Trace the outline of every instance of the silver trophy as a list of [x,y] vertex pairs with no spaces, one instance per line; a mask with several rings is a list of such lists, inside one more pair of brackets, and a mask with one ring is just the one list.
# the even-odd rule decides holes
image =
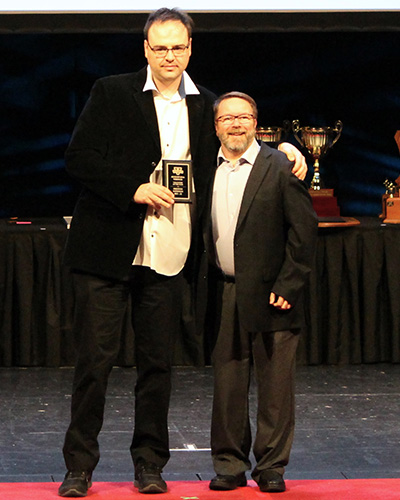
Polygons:
[[[321,190],[321,182],[319,170],[319,161],[326,153],[337,141],[340,137],[343,125],[341,121],[337,120],[333,128],[329,127],[300,127],[299,120],[294,120],[292,123],[292,129],[297,140],[302,146],[306,148],[314,160],[314,173],[311,185],[311,189],[316,190]],[[297,134],[301,131],[301,137]]]
[[285,120],[282,127],[278,126],[262,127],[257,127],[256,134],[256,138],[261,141],[267,143],[269,146],[274,147],[278,146],[281,142],[285,141],[287,137],[291,127],[290,121]]

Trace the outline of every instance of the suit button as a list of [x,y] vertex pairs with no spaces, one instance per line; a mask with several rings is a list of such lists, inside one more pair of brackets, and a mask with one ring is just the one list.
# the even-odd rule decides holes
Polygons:
[[152,167],[156,167],[158,165],[154,162],[152,162],[151,165]]
[[141,221],[142,220],[144,216],[143,213],[140,213],[138,217]]

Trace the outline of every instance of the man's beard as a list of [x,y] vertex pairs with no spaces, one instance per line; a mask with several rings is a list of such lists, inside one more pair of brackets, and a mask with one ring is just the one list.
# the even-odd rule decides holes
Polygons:
[[[231,152],[237,154],[243,154],[249,147],[254,139],[255,135],[255,130],[251,130],[249,131],[240,128],[236,129],[231,129],[227,132],[222,133],[218,136],[221,142],[226,149]],[[231,135],[236,133],[241,135]]]

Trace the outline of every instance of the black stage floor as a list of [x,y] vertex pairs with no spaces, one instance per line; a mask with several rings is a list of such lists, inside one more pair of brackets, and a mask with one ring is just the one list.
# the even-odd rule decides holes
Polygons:
[[[381,478],[400,477],[400,365],[381,364],[377,365],[297,367],[297,415],[295,440],[290,463],[284,476],[288,479],[310,479]],[[68,423],[72,374],[72,368],[53,369],[45,368],[13,369],[2,368],[0,372],[0,482],[40,482],[61,481],[65,472],[61,449],[65,430]],[[170,431],[171,459],[163,473],[166,480],[208,480],[213,476],[209,447],[209,428],[212,397],[212,372],[210,368],[175,368],[174,373],[174,387],[169,421]],[[135,369],[114,368],[110,381],[105,422],[100,438],[102,456],[94,476],[94,481],[130,481],[133,477],[131,459],[129,453],[133,421]],[[255,391],[251,391],[252,421],[254,425]]]

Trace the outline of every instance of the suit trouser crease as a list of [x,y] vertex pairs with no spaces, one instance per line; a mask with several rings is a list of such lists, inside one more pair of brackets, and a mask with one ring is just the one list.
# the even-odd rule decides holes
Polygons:
[[74,333],[79,347],[75,369],[71,407],[71,420],[66,435],[63,449],[65,462],[68,470],[94,470],[100,458],[98,436],[103,424],[108,378],[120,352],[121,333],[128,309],[129,299],[132,303],[132,323],[134,328],[137,378],[135,389],[135,426],[131,449],[131,454],[134,462],[141,458],[163,467],[169,458],[168,424],[167,420],[171,386],[171,371],[173,347],[179,314],[181,276],[169,277],[161,276],[147,268],[133,267],[128,280],[112,281],[89,275],[74,273],[75,303]]
[[257,420],[257,428],[253,448],[256,464],[252,477],[257,480],[262,470],[273,469],[283,474],[285,466],[288,462],[294,434],[294,375],[298,335],[291,331],[249,333],[240,326],[236,304],[236,285],[232,283],[223,283],[222,306],[217,340],[212,355],[212,360],[214,371],[214,394],[211,433],[211,446],[215,473],[236,475],[251,468],[249,457],[251,443],[248,392],[253,364],[258,397]]

